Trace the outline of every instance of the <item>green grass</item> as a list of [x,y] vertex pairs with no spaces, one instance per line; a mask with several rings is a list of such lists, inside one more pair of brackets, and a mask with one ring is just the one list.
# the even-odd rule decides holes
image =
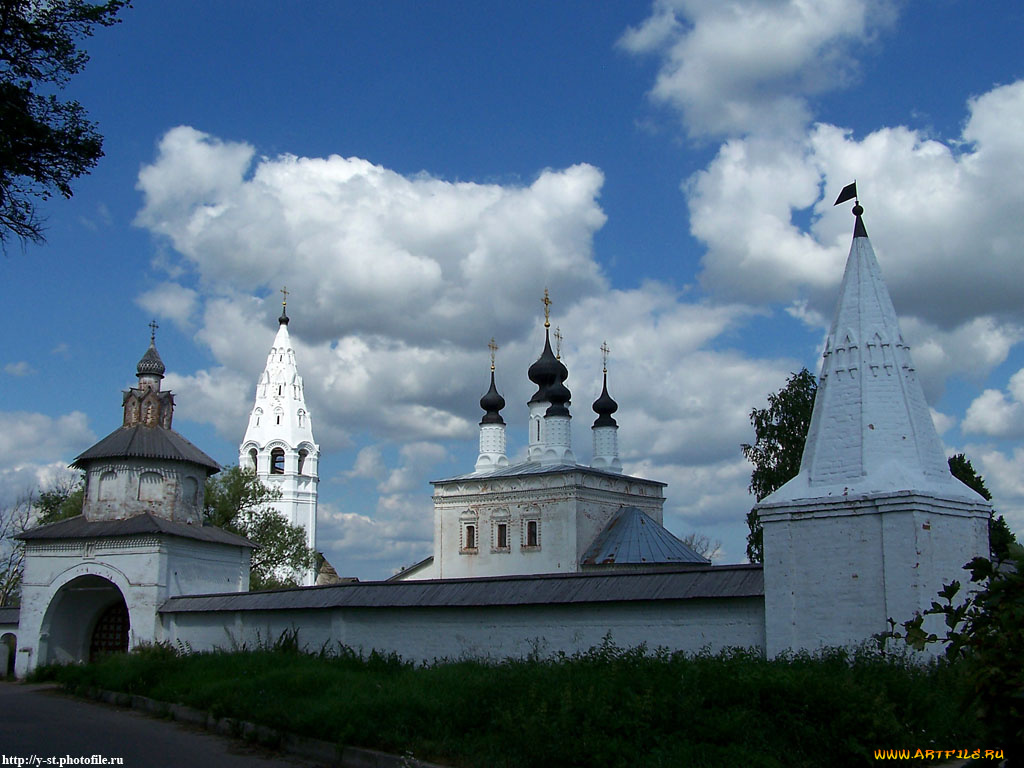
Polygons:
[[73,691],[96,687],[144,695],[343,744],[374,748],[457,766],[493,767],[574,766],[597,768],[619,766],[806,766],[867,764],[876,748],[937,748],[980,743],[977,722],[961,714],[969,686],[960,667],[937,661],[927,665],[868,651],[835,651],[770,660],[746,651],[690,655],[619,649],[609,643],[576,656],[485,663],[464,660],[417,667],[396,657],[360,657],[346,649],[312,656],[295,651],[295,637],[266,650],[180,655],[163,646],[111,657],[92,665],[42,668],[36,677],[57,680]]

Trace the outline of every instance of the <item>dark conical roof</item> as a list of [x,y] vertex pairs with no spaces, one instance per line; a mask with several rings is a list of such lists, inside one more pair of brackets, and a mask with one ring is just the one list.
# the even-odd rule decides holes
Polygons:
[[165,371],[165,367],[155,347],[155,343],[152,339],[149,347],[143,356],[139,361],[137,367],[137,376],[152,375],[163,377]]
[[548,401],[548,389],[556,382],[562,382],[567,378],[568,374],[567,370],[555,356],[551,348],[548,328],[545,327],[545,344],[541,356],[529,367],[528,376],[531,381],[538,386],[538,390],[531,398],[530,403]]
[[612,416],[618,409],[618,405],[614,399],[609,395],[607,388],[607,374],[605,372],[602,392],[598,399],[593,403],[592,407],[594,411],[598,416],[593,425],[594,427],[617,426],[616,422]]
[[862,219],[862,215],[864,211],[863,207],[857,202],[852,210],[852,211],[856,218],[854,232],[854,237],[868,237],[865,226]]
[[489,391],[480,399],[480,407],[486,412],[480,424],[505,424],[500,414],[500,410],[505,407],[505,400],[496,390],[494,371],[492,368]]

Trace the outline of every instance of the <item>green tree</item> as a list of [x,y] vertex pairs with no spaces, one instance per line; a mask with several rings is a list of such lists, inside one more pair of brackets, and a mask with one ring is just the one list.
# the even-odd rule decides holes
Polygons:
[[35,525],[45,525],[82,514],[85,494],[85,480],[84,473],[75,480],[66,479],[55,482],[50,488],[39,492],[35,499]]
[[317,552],[306,546],[306,535],[302,526],[292,525],[269,505],[280,496],[280,491],[269,488],[258,478],[253,470],[232,466],[207,480],[205,488],[205,502],[204,517],[206,522],[244,536],[259,546],[252,554],[250,588],[254,590],[298,585],[303,573],[315,565]]
[[[798,474],[817,389],[817,378],[804,367],[800,372],[791,374],[783,388],[768,396],[768,408],[751,410],[750,420],[755,432],[755,444],[742,444],[743,455],[754,465],[748,490],[759,502]],[[751,509],[747,516],[748,529],[747,556],[750,562],[763,562],[763,532],[756,509]]]
[[102,138],[78,101],[58,99],[54,92],[60,90],[87,64],[88,56],[76,43],[91,35],[94,27],[118,23],[117,15],[129,0],[108,0],[100,5],[77,0],[0,0],[0,244],[5,244],[12,233],[23,241],[42,242],[42,223],[36,208],[37,200],[48,200],[55,191],[67,198],[72,197],[71,182],[94,167],[102,155]]
[[24,543],[13,538],[27,529],[30,525],[35,497],[30,491],[19,496],[9,504],[0,507],[0,607],[19,606],[23,567],[24,551]]
[[[1002,515],[997,516],[993,509],[989,522],[990,547],[992,559],[1000,561],[1015,557],[1024,556],[1024,552]],[[951,474],[988,501],[992,501],[992,496],[986,486],[982,477],[975,471],[970,460],[961,452],[948,458],[948,463]]]

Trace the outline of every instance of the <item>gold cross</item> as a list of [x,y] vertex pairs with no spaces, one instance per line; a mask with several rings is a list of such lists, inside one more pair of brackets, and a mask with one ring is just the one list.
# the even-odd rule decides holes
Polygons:
[[286,309],[287,297],[290,293],[285,286],[279,291],[283,294],[282,307],[284,309]]
[[548,290],[546,287],[544,290],[544,297],[541,302],[545,305],[544,315],[545,313],[545,328],[550,328],[549,316],[549,312],[551,303],[552,303],[549,297]]
[[602,352],[603,364],[603,372],[607,374],[607,364],[609,352],[610,350],[605,340],[600,347]]
[[556,359],[560,359],[561,344],[563,337],[560,331],[560,327],[556,327],[556,329],[553,335],[556,340]]
[[488,346],[490,351],[491,363],[491,371],[493,372],[495,369],[495,354],[499,347],[496,345],[494,337],[492,337]]
[[155,332],[159,327],[155,320],[152,320],[148,325],[151,329],[151,344],[155,342]]

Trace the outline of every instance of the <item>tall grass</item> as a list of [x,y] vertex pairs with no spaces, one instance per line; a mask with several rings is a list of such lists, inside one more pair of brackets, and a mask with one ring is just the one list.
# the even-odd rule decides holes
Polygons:
[[163,646],[111,657],[91,665],[42,669],[38,676],[58,680],[71,689],[98,687],[140,694],[347,745],[369,747],[458,766],[495,767],[569,766],[837,766],[870,764],[875,748],[950,748],[979,744],[976,722],[960,713],[968,685],[959,667],[938,661],[923,665],[903,657],[883,656],[867,650],[838,650],[766,660],[757,653],[739,650],[691,655],[618,648],[609,642],[580,654],[499,662],[453,661],[418,667],[395,656],[361,656],[345,648],[313,655],[298,652],[296,638],[285,638],[275,646],[254,651],[181,654]]

